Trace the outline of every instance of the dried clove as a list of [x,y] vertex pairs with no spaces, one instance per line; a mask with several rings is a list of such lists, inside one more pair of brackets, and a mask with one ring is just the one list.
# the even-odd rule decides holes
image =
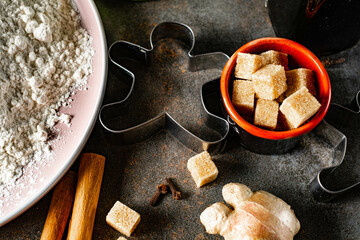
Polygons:
[[161,195],[164,195],[168,193],[167,188],[168,190],[168,186],[164,184],[161,184],[157,186],[156,191],[150,200],[150,205],[152,206],[156,206],[156,204],[157,204],[159,200]]
[[165,178],[165,180],[169,187],[173,197],[173,199],[177,200],[181,200],[182,199],[181,194],[181,192],[177,190],[173,183],[172,182],[169,178]]
[[157,189],[156,191],[150,200],[150,205],[152,206],[156,206],[156,205],[158,202],[161,195],[161,192]]
[[168,190],[168,185],[164,184],[161,184],[157,186],[157,188],[161,193],[162,194],[167,194],[168,193],[167,188]]

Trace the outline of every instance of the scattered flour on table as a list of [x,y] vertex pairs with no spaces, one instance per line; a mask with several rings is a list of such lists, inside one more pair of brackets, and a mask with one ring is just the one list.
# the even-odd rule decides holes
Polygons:
[[91,62],[94,52],[91,46],[92,40],[86,30],[81,27],[79,14],[71,0],[0,0],[0,189],[6,186],[13,185],[22,174],[23,166],[34,161],[41,161],[43,157],[51,153],[51,144],[49,140],[54,125],[59,121],[69,125],[70,116],[65,114],[59,116],[58,109],[68,104],[68,100],[75,90],[84,86],[92,70]]

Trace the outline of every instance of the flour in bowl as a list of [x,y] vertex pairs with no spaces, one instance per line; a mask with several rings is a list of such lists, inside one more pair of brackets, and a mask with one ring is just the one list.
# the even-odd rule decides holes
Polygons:
[[73,94],[75,90],[85,85],[92,70],[91,62],[94,52],[91,46],[92,39],[86,31],[80,24],[80,18],[74,4],[69,0],[0,0],[0,186],[12,185],[21,174],[23,166],[33,161],[39,161],[51,152],[49,140],[49,135],[53,130],[54,125],[60,121],[69,124],[69,115],[58,115],[58,109],[62,106],[67,104],[67,99]]

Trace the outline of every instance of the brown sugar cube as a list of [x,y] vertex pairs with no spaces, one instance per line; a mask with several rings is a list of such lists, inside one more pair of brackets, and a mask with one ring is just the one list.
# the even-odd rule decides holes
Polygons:
[[297,91],[287,98],[284,101],[280,107],[280,111],[284,114],[289,125],[291,129],[297,128],[298,127],[310,118],[317,112],[321,105],[314,96],[310,93],[306,87],[303,87]]
[[286,69],[284,70],[288,70],[288,54],[280,52],[274,50],[270,50],[260,54],[260,56],[263,56],[266,60],[268,65],[269,64],[281,65]]
[[239,113],[248,114],[252,114],[254,110],[255,92],[253,87],[253,83],[252,81],[240,80],[235,80],[233,83],[232,102],[234,106],[237,110]]
[[276,100],[277,102],[282,103],[286,98],[286,97],[285,93],[282,93]]
[[188,160],[187,167],[198,188],[216,179],[218,174],[218,170],[216,166],[212,160],[210,154],[206,151],[203,152],[193,157]]
[[271,130],[276,128],[277,124],[278,114],[279,108],[279,104],[278,102],[264,99],[258,99],[256,104],[254,120],[254,124],[257,126],[269,129]]
[[235,77],[244,79],[251,80],[251,75],[266,64],[266,62],[265,58],[259,55],[246,53],[238,53],[235,69]]
[[259,98],[270,100],[273,100],[279,97],[287,89],[286,78],[284,67],[279,65],[270,64],[263,67],[253,74],[252,77],[254,84],[254,88],[256,93]]
[[316,96],[316,90],[315,85],[314,74],[312,70],[304,68],[297,68],[299,69],[289,70],[291,71],[286,71],[286,75],[288,87],[286,94],[287,98],[289,96],[298,90],[303,87],[306,87],[312,95]]
[[280,131],[286,131],[291,129],[288,122],[287,121],[285,116],[280,110],[278,113],[278,121],[277,126],[275,130]]
[[117,201],[106,216],[106,222],[112,227],[121,233],[129,237],[130,237],[131,233],[135,230],[140,221],[140,214],[139,214],[125,205],[118,201]]

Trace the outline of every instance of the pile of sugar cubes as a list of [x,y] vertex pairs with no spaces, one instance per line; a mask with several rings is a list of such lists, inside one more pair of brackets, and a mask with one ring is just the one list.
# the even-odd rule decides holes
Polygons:
[[237,111],[246,120],[261,128],[272,130],[285,130],[294,129],[300,126],[310,118],[317,112],[321,105],[315,97],[316,93],[314,74],[312,70],[304,68],[289,70],[288,65],[288,54],[272,50],[270,50],[260,54],[238,53],[235,69],[235,75],[236,79],[233,83],[232,102]]

